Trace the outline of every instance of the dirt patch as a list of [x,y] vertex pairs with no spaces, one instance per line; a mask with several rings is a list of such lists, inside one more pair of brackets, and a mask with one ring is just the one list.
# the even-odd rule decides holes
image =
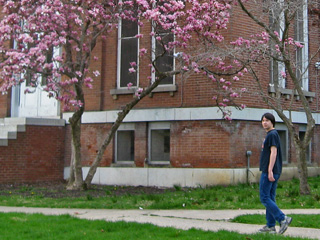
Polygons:
[[40,196],[48,198],[70,198],[85,197],[89,194],[93,197],[102,197],[110,195],[116,196],[127,195],[150,194],[161,194],[165,192],[171,191],[175,191],[175,189],[167,188],[150,187],[138,186],[114,186],[96,185],[92,185],[90,189],[86,190],[87,191],[66,190],[66,182],[47,182],[43,183],[24,184],[0,184],[0,195],[4,195],[9,196],[9,195],[32,196]]

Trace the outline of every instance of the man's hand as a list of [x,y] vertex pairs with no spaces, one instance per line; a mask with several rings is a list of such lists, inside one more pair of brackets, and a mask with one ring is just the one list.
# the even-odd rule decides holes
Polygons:
[[274,182],[275,180],[273,174],[272,170],[271,172],[270,170],[268,173],[268,178],[270,182]]

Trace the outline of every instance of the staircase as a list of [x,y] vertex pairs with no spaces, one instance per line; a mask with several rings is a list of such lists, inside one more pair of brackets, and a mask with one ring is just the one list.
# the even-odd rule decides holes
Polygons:
[[17,132],[25,132],[26,130],[26,118],[0,118],[0,146],[8,146],[8,140],[11,139],[16,139],[17,137]]

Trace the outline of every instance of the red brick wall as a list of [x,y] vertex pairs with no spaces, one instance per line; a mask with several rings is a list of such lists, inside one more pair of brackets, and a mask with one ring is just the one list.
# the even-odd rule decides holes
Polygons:
[[19,132],[17,138],[18,139],[10,140],[8,146],[0,146],[0,183],[20,183],[48,181],[63,181],[63,170],[64,164],[63,160],[64,150],[65,127],[33,126],[28,126],[27,124],[25,132]]
[[[81,151],[82,161],[84,166],[90,166],[94,160],[96,156],[97,152],[103,141],[108,131],[111,127],[111,124],[82,124],[81,132]],[[69,166],[71,157],[71,132],[70,125],[67,125],[66,130],[65,153],[64,158],[65,166]],[[112,163],[113,155],[113,139],[110,144],[107,148],[100,166],[108,166]]]
[[[170,164],[172,167],[191,168],[243,168],[247,166],[247,159],[246,152],[251,150],[250,167],[258,167],[261,148],[263,140],[266,134],[261,126],[260,122],[248,121],[235,121],[229,122],[222,120],[217,120],[213,121],[177,121],[171,123],[170,142]],[[111,125],[101,124],[84,124],[82,128],[82,161],[84,166],[90,166],[96,155],[97,151],[105,137]],[[146,167],[145,159],[148,158],[148,124],[143,122],[135,124],[135,165],[138,167]],[[320,162],[317,156],[320,156],[320,150],[316,147],[318,142],[320,141],[319,136],[320,127],[317,127],[312,141],[312,165],[319,165]],[[114,142],[112,141],[105,152],[103,160],[100,165],[102,167],[111,167],[114,159]],[[294,146],[288,145],[288,166],[296,162],[294,151]],[[70,141],[66,140],[65,166],[69,166],[70,158]],[[71,127],[67,126],[68,130]]]
[[257,158],[259,157],[261,146],[256,139],[262,139],[264,133],[259,123],[246,121],[234,121],[230,122],[217,120],[219,121],[188,121],[176,122],[172,124],[171,135],[171,162],[173,166],[178,167],[209,168],[230,168],[245,167],[247,163],[246,153],[247,149],[253,151],[253,165],[257,166]]

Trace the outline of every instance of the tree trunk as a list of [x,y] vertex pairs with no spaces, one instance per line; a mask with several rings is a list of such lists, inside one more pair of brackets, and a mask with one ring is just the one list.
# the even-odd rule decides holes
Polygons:
[[148,87],[143,91],[141,93],[139,97],[137,97],[125,106],[125,107],[122,111],[118,113],[118,116],[115,122],[110,130],[107,135],[105,139],[100,147],[96,157],[89,170],[84,183],[87,188],[91,187],[90,186],[97,169],[102,159],[104,153],[107,147],[113,138],[116,132],[123,120],[135,105],[139,103],[144,97],[151,93],[153,89],[154,89],[158,86],[162,79],[163,79],[168,76],[166,75],[160,75],[156,81],[155,81]]
[[70,166],[70,176],[67,187],[68,190],[79,190],[83,189],[84,184],[83,179],[82,169],[81,156],[81,117],[75,120],[75,121],[71,120],[70,122],[71,128],[71,135],[72,139],[71,142],[72,152],[72,156]]
[[295,150],[297,157],[298,170],[298,174],[300,182],[300,194],[303,195],[310,195],[311,192],[310,189],[308,182],[308,171],[306,159],[306,149],[307,147],[302,144],[296,141],[298,141],[299,140],[294,140]]

